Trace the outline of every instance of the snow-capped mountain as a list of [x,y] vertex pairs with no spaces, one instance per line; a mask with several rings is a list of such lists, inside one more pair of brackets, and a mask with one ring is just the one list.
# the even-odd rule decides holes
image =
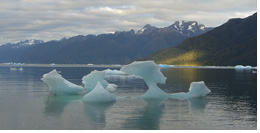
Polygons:
[[184,21],[177,21],[171,25],[167,27],[161,28],[157,28],[148,24],[146,25],[141,29],[137,31],[137,34],[146,34],[150,33],[155,30],[159,32],[177,32],[185,36],[190,37],[199,35],[204,33],[214,28],[209,27],[206,27],[206,26],[202,24],[198,24],[198,22],[196,21],[186,21],[182,20]]
[[213,28],[207,27],[206,26],[202,24],[198,24],[198,22],[194,21],[176,21],[175,23],[165,28],[172,30],[170,31],[176,31],[181,33],[182,34],[189,36],[195,36],[199,34],[201,34],[208,31],[212,29]]
[[15,43],[7,43],[3,45],[7,46],[11,46],[13,48],[26,47],[27,46],[40,44],[45,42],[43,40],[29,39],[27,40],[22,41]]
[[150,25],[151,24],[146,24],[148,25],[145,25],[142,29],[138,30],[136,34],[139,34],[137,35],[142,34],[147,34],[153,31],[154,30],[159,29],[155,27]]
[[55,41],[51,41],[41,44],[44,41],[36,40],[27,40],[19,42],[15,44],[8,45],[4,45],[0,46],[0,62],[13,62],[36,63],[61,63],[98,64],[124,64],[132,61],[135,59],[139,59],[160,49],[173,47],[182,42],[189,37],[195,35],[199,35],[206,32],[205,27],[194,22],[187,23],[189,22],[176,22],[172,25],[162,28],[158,28],[149,24],[145,25],[142,29],[137,32],[133,30],[127,31],[117,31],[114,33],[95,35],[80,35]]

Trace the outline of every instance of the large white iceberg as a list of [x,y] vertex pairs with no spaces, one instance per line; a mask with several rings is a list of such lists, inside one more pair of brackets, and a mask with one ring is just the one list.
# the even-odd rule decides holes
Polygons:
[[134,75],[140,78],[144,79],[144,80],[148,86],[148,89],[146,93],[141,96],[141,98],[150,99],[166,98],[170,96],[171,98],[184,99],[203,97],[207,95],[207,94],[211,92],[205,84],[204,81],[196,82],[192,82],[190,85],[189,91],[188,93],[184,93],[184,92],[172,94],[168,94],[161,90],[157,85],[159,83],[165,84],[166,78],[161,72],[160,69],[160,65],[155,64],[154,61],[140,61],[138,62],[134,62],[128,65],[122,67],[120,71],[122,71],[125,73]]
[[82,87],[74,84],[68,81],[61,76],[55,69],[47,74],[44,74],[42,80],[49,85],[50,90],[56,95],[79,94],[83,94],[84,90],[89,92],[83,97],[83,101],[92,102],[108,102],[116,100],[116,96],[109,92],[116,92],[117,85],[113,84],[110,84],[104,79],[106,75],[118,75],[122,76],[131,75],[135,78],[140,78],[144,80],[148,86],[148,90],[140,98],[149,99],[164,99],[169,97],[173,98],[182,99],[188,99],[192,98],[203,97],[207,95],[207,94],[211,92],[207,87],[203,81],[197,82],[192,82],[189,89],[189,92],[185,93],[184,92],[172,94],[167,94],[157,86],[158,83],[165,84],[166,78],[160,70],[160,66],[153,61],[140,61],[138,62],[134,62],[128,65],[123,66],[120,71],[116,70],[109,70],[99,71],[95,70],[90,73],[82,78],[82,82],[85,86],[85,89]]
[[139,62],[134,62],[128,65],[123,66],[120,70],[121,71],[125,73],[134,75],[139,77],[140,78],[144,79],[144,80],[148,86],[148,89],[146,93],[141,96],[141,98],[154,99],[160,98],[164,98],[168,97],[168,94],[161,90],[157,85],[159,83],[165,84],[166,78],[160,71],[160,69],[159,65],[155,64],[155,62],[153,61],[141,61]]
[[101,103],[105,102],[112,102],[116,100],[116,96],[110,93],[105,89],[104,90],[103,84],[102,86],[100,82],[97,82],[97,83],[94,89],[83,97],[83,101],[86,102],[98,102],[96,103],[101,102]]
[[100,84],[110,92],[115,92],[117,87],[117,85],[113,84],[108,84],[108,82],[104,79],[106,72],[104,71],[99,71],[95,70],[93,71],[89,74],[85,76],[82,79],[82,83],[85,85],[85,89],[89,92],[93,90],[96,86],[99,81],[100,83]]
[[209,93],[211,92],[205,84],[204,81],[199,81],[201,82],[192,82],[190,85],[189,92],[185,93],[184,92],[171,94],[172,99],[173,98],[182,99],[188,99],[193,98],[204,97]]
[[63,78],[56,70],[57,69],[55,69],[50,72],[46,74],[44,74],[41,80],[48,84],[50,90],[53,94],[58,95],[68,95],[79,94],[83,91],[83,87],[81,86],[76,85]]

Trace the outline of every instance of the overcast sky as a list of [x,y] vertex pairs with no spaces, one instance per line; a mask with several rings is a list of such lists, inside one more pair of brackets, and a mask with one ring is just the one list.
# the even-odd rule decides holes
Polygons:
[[253,14],[257,11],[257,0],[0,0],[0,45],[6,43],[11,42],[11,43],[29,39],[40,39],[45,41],[58,40],[64,37],[68,38],[77,35],[97,34],[106,33],[112,33],[115,31],[124,31],[133,29],[136,31],[145,25],[150,24],[157,27],[166,27],[178,20],[193,20],[210,27],[215,27],[224,23],[231,18],[243,18]]

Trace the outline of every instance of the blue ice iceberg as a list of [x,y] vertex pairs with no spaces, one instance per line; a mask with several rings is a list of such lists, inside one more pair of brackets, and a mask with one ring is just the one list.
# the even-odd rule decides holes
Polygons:
[[107,70],[103,70],[106,72],[106,75],[125,75],[127,74],[121,71],[117,70],[105,69]]
[[207,87],[204,82],[205,81],[197,82],[192,82],[189,89],[188,93],[181,92],[183,93],[169,94],[168,94],[161,90],[157,85],[158,83],[165,84],[166,78],[161,72],[160,69],[160,65],[156,65],[154,61],[140,61],[138,62],[134,62],[128,65],[122,67],[120,71],[122,71],[125,73],[134,75],[140,78],[144,79],[144,80],[148,86],[148,89],[146,93],[141,96],[141,98],[150,99],[164,99],[168,97],[180,99],[187,99],[192,98],[203,97],[207,95],[207,94],[211,92]]
[[50,72],[46,74],[44,74],[41,80],[48,84],[50,90],[53,94],[58,95],[70,95],[79,94],[83,91],[83,87],[81,86],[76,85],[63,78],[56,70],[57,69],[55,69]]
[[163,64],[159,64],[160,68],[172,68],[176,66],[173,65]]
[[132,80],[137,78],[139,77],[135,77],[137,76],[127,74],[119,70],[115,70],[108,69],[104,70],[102,70],[106,72],[105,77],[106,80],[111,81],[123,81]]
[[55,69],[47,74],[44,74],[42,80],[49,85],[50,90],[55,94],[59,95],[68,94],[81,94],[85,91],[89,92],[83,97],[83,101],[88,102],[108,102],[116,100],[116,96],[109,92],[116,92],[117,85],[113,84],[110,84],[104,79],[106,75],[128,76],[129,74],[135,78],[140,78],[144,80],[148,86],[148,90],[140,98],[147,99],[165,99],[169,97],[171,98],[184,99],[188,99],[192,98],[203,97],[207,95],[207,94],[211,92],[207,87],[203,81],[199,82],[192,82],[189,89],[189,92],[185,93],[184,92],[172,94],[167,94],[156,85],[160,83],[165,85],[166,78],[161,71],[160,66],[153,61],[140,61],[138,62],[134,62],[128,65],[123,66],[120,71],[116,70],[109,70],[99,71],[95,70],[90,73],[82,78],[82,82],[85,86],[84,88],[80,86],[74,84],[68,81],[61,76]]
[[110,93],[105,89],[104,88],[102,84],[98,81],[96,85],[93,90],[84,96],[83,99],[84,102],[98,102],[96,103],[103,102],[101,103],[106,102],[112,102],[116,100],[116,96]]
[[106,72],[104,71],[99,71],[95,70],[93,71],[89,74],[85,76],[82,79],[82,83],[85,85],[85,89],[89,92],[93,90],[96,86],[99,81],[100,83],[100,84],[110,92],[115,92],[117,87],[117,85],[113,84],[108,84],[108,82],[104,79]]
[[252,69],[252,66],[246,66],[240,65],[236,65],[235,68],[238,69]]
[[121,71],[128,74],[131,74],[143,79],[146,83],[148,85],[148,89],[146,93],[141,96],[141,98],[153,99],[164,98],[168,97],[168,94],[161,90],[157,85],[159,83],[165,84],[166,78],[160,71],[160,69],[159,65],[155,64],[155,62],[153,61],[140,61],[138,62],[134,62],[128,65],[123,66],[120,70]]
[[189,92],[185,93],[184,92],[171,94],[172,99],[173,98],[182,99],[186,99],[195,98],[204,97],[209,93],[211,92],[205,84],[204,81],[199,81],[201,82],[192,82],[190,85]]

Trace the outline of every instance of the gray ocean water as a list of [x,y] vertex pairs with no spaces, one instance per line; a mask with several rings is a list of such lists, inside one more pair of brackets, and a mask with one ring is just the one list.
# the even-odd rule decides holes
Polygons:
[[[119,85],[116,93],[117,99],[115,103],[99,104],[88,104],[81,101],[83,95],[73,96],[55,96],[51,94],[46,84],[40,80],[43,74],[47,73],[56,67],[23,67],[23,71],[10,71],[10,67],[2,67],[0,69],[0,130],[21,130],[25,129],[29,130],[33,129],[38,130],[55,129],[64,130],[62,129],[93,130],[97,129],[102,130],[137,130],[141,129],[160,130],[193,130],[202,129],[213,130],[217,129],[234,130],[240,129],[245,130],[257,130],[257,74],[252,73],[251,70],[223,69],[174,68],[162,69],[163,74],[167,77],[166,84],[158,86],[167,93],[188,92],[190,83],[194,81],[204,81],[212,92],[204,98],[200,98],[185,100],[170,99],[160,100],[143,100],[138,97],[147,90],[147,86],[143,80],[139,79],[110,77],[106,81]],[[82,85],[81,78],[94,70],[104,70],[108,68],[72,67],[59,67],[55,70],[61,71],[61,75],[66,79],[78,85]]]

